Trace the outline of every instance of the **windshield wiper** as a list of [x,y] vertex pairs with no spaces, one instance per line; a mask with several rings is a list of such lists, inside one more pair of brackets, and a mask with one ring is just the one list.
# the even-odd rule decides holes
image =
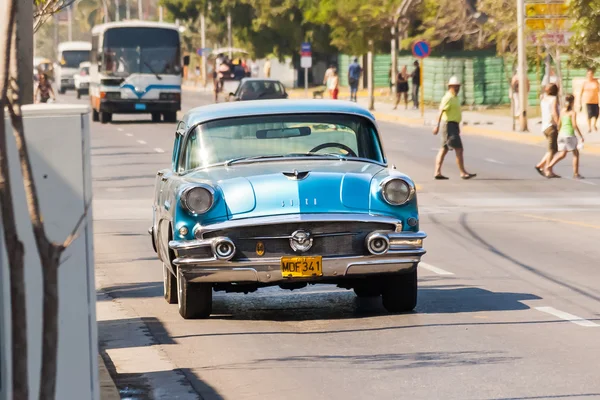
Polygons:
[[234,163],[242,161],[252,161],[264,159],[294,157],[316,157],[333,158],[343,160],[349,159],[344,155],[332,153],[323,154],[306,152],[308,153],[292,153],[276,155],[270,155],[252,156],[240,157],[228,160],[223,163],[223,165],[228,166],[232,165]]
[[292,153],[285,155],[287,156],[304,157],[319,157],[334,158],[343,160],[347,160],[348,157],[341,154],[331,153],[318,153],[308,152],[306,153]]
[[146,62],[145,60],[144,65],[146,65],[152,73],[156,76],[158,80],[162,80],[162,78],[159,74],[155,72],[147,61]]

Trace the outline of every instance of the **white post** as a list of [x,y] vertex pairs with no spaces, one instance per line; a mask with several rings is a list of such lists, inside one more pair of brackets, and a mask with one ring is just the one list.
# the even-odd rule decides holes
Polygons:
[[115,0],[115,19],[116,21],[120,21],[120,7],[119,0]]
[[143,20],[143,15],[142,10],[143,12],[142,5],[142,0],[138,0],[138,19]]
[[201,28],[201,36],[202,56],[201,71],[204,84],[205,88],[208,81],[206,74],[207,72],[207,56],[204,51],[206,48],[206,31],[205,16],[203,12],[200,16]]
[[163,22],[163,8],[161,5],[159,8],[159,22]]
[[109,22],[108,6],[107,1],[109,0],[104,0],[103,2],[104,20],[105,23]]
[[131,16],[130,9],[130,0],[125,0],[126,4],[126,19],[129,20],[130,20]]
[[232,56],[232,49],[231,51],[232,45],[232,27],[231,14],[228,10],[227,17],[228,39],[229,53],[229,57],[231,60]]
[[391,72],[390,77],[392,85],[391,92],[390,94],[395,94],[396,90],[396,78],[398,69],[397,62],[397,47],[398,49],[397,42],[397,27],[395,23],[391,29]]
[[525,26],[525,9],[524,0],[517,0],[517,15],[518,37],[518,59],[519,99],[520,113],[519,111],[520,130],[524,132],[528,131],[527,122],[527,88],[526,81],[527,73],[525,36],[524,32]]
[[368,100],[369,110],[374,111],[374,83],[373,52],[373,40],[369,40],[369,49],[367,58],[368,88]]
[[72,35],[72,9],[70,4],[67,8],[68,24],[68,40],[71,41],[73,40]]
[[308,68],[304,68],[304,81],[305,93],[305,97],[308,98]]

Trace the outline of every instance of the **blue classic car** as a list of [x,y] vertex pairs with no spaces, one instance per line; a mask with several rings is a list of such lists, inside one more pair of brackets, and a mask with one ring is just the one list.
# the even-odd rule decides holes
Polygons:
[[189,111],[177,126],[171,167],[157,172],[153,225],[149,230],[154,248],[163,264],[164,296],[169,303],[178,304],[180,314],[185,318],[206,318],[212,313],[212,291],[251,292],[263,287],[277,285],[284,289],[294,289],[317,283],[328,283],[352,290],[359,296],[382,296],[383,305],[390,312],[406,312],[415,308],[417,299],[417,266],[425,252],[422,245],[426,235],[420,231],[415,185],[409,177],[388,166],[373,115],[363,108],[352,103],[340,101],[287,101],[265,100],[204,106]]

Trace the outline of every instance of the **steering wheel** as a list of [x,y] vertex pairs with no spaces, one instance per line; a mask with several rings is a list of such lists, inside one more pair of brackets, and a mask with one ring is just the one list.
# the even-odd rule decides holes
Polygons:
[[344,150],[348,153],[349,156],[354,157],[358,157],[356,153],[349,147],[343,144],[334,142],[330,142],[328,143],[324,143],[317,146],[310,150],[310,153],[318,152],[319,151],[326,148],[338,148]]

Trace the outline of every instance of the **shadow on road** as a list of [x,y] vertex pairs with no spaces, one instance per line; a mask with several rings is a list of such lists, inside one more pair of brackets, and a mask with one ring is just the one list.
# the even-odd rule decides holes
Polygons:
[[[145,282],[141,283],[137,283],[121,285],[108,286],[102,288],[102,291],[110,297],[102,296],[98,296],[97,301],[110,300],[114,298],[143,298],[162,297],[163,291],[163,282]],[[155,257],[151,259],[155,260]]]

